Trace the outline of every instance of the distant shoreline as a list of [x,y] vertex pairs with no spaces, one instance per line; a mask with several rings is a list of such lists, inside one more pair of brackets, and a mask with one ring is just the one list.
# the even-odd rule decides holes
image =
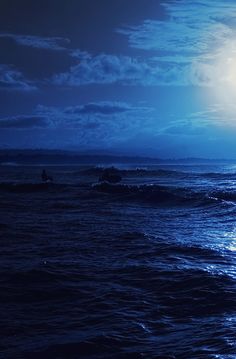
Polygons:
[[181,159],[173,158],[166,159],[138,156],[133,156],[114,154],[103,154],[89,153],[89,154],[72,151],[52,150],[16,150],[2,149],[0,152],[0,165],[5,166],[30,165],[64,165],[62,166],[71,165],[101,165],[122,164],[153,165],[184,164],[182,165],[197,164],[232,163],[236,163],[236,160],[232,159],[218,159],[196,158],[179,158]]

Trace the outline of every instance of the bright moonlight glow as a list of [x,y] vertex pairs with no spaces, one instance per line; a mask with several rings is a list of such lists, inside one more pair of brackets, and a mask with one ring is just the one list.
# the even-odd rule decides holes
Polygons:
[[230,41],[227,45],[220,48],[211,54],[202,59],[208,64],[203,67],[204,75],[209,79],[209,84],[208,93],[210,100],[224,107],[225,114],[235,119],[232,121],[236,126],[236,38],[235,41]]
[[225,66],[225,70],[224,79],[226,83],[228,83],[229,86],[234,86],[232,87],[236,89],[236,57],[228,57],[226,60]]

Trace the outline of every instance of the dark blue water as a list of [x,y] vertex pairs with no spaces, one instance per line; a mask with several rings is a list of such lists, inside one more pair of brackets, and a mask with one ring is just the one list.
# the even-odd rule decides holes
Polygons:
[[111,358],[184,358],[188,359],[197,358],[236,358],[236,166],[214,166],[174,166],[150,167],[143,170],[122,168],[123,181],[118,185],[96,184],[100,169],[89,170],[78,167],[51,167],[46,170],[55,177],[54,184],[40,184],[41,167],[0,166],[0,228],[1,240],[0,283],[1,333],[0,358],[44,359]]

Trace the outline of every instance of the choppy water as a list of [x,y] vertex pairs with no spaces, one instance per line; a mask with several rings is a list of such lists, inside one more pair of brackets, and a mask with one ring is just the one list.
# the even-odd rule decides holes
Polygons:
[[41,167],[0,167],[0,227],[1,241],[0,281],[1,337],[0,358],[44,359],[155,358],[205,358],[236,359],[236,166],[209,166],[175,166],[149,167],[144,170],[122,169],[123,180],[120,185],[112,186],[105,184],[96,185],[99,169],[88,170],[80,167],[52,167],[47,169],[55,178],[54,185],[40,184]]

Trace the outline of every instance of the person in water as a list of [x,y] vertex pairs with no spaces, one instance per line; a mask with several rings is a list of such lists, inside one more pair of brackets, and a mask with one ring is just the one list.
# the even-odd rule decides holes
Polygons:
[[48,176],[45,169],[43,169],[41,176],[43,182],[49,182],[53,181],[53,178],[50,176]]

